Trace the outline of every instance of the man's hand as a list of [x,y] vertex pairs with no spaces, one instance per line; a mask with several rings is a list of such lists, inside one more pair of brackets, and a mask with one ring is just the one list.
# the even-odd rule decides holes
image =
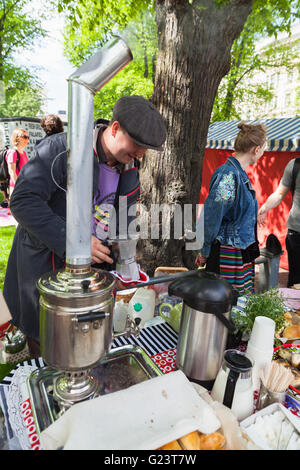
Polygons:
[[289,191],[289,187],[283,185],[280,181],[279,185],[275,191],[269,196],[267,200],[258,211],[258,218],[257,220],[259,225],[264,225],[265,223],[265,218],[268,211],[278,206],[285,197]]
[[202,256],[200,252],[199,252],[196,258],[195,263],[198,267],[202,267],[205,266],[207,259],[206,257]]
[[122,283],[122,281],[116,278],[116,287],[117,291],[123,290],[127,290],[135,287],[137,285],[133,284],[130,285],[126,284],[126,285]]
[[259,209],[257,219],[257,221],[259,225],[264,226],[265,224],[265,219],[268,211],[267,210],[264,203],[264,205]]
[[113,259],[109,257],[110,251],[110,250],[107,246],[103,245],[101,241],[94,236],[92,234],[92,260],[94,263],[98,263],[107,262],[111,264],[113,263]]

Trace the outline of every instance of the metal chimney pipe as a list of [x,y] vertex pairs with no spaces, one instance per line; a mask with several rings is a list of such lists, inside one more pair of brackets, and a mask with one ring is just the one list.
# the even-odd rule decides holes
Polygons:
[[126,65],[133,59],[132,53],[126,43],[120,37],[115,37],[68,78],[68,147],[67,180],[67,196],[66,201],[67,205],[66,238],[66,271],[85,273],[91,270],[91,244],[92,210],[93,172],[93,133],[94,111],[94,95],[98,91]]

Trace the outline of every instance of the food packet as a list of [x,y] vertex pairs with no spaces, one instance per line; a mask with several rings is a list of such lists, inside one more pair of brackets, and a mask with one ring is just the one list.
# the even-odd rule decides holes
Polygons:
[[192,382],[192,384],[201,398],[207,402],[213,409],[217,417],[221,423],[221,429],[217,430],[225,437],[225,443],[224,448],[228,450],[259,450],[259,449],[248,436],[244,433],[240,427],[237,419],[228,407],[226,407],[221,403],[214,401],[208,392],[205,388],[196,383]]

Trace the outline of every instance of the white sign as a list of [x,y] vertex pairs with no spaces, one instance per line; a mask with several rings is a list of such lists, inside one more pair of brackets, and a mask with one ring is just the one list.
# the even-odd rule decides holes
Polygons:
[[[30,159],[34,154],[34,147],[37,141],[41,140],[46,135],[40,124],[40,120],[32,118],[14,118],[4,118],[0,119],[0,148],[2,148],[6,145],[10,147],[12,146],[11,140],[11,136],[15,128],[20,128],[25,129],[30,137],[29,142],[25,149],[26,154]],[[67,125],[68,124],[64,123],[64,130],[67,131]]]

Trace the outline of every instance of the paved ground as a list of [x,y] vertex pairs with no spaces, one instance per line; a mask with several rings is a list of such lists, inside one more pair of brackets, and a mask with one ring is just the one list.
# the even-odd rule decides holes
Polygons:
[[280,269],[279,274],[278,286],[281,287],[287,287],[288,275],[288,271],[284,269]]

